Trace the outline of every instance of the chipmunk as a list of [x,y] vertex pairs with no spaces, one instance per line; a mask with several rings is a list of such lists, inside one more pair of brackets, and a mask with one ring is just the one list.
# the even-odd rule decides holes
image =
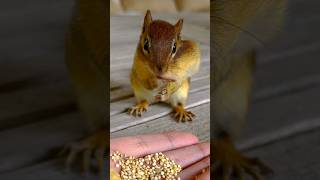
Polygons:
[[198,71],[200,63],[200,51],[199,46],[195,42],[188,40],[182,40],[180,36],[183,24],[183,20],[179,19],[177,23],[173,25],[165,21],[159,20],[152,20],[151,12],[147,9],[144,19],[142,30],[135,54],[130,78],[132,87],[138,104],[128,110],[130,114],[136,116],[140,116],[147,109],[150,104],[158,102],[165,102],[169,103],[174,107],[173,114],[178,121],[191,121],[195,115],[191,112],[185,110],[185,105],[187,100],[191,76],[195,74]]
[[75,90],[79,108],[83,114],[87,124],[88,130],[91,135],[84,139],[66,146],[66,148],[69,152],[66,161],[66,166],[69,167],[74,161],[78,154],[83,154],[83,170],[86,174],[89,170],[89,168],[91,155],[94,154],[97,161],[99,173],[102,173],[103,161],[103,156],[105,151],[109,145],[107,144],[108,132],[106,128],[108,115],[106,97],[108,88],[107,77],[107,47],[109,34],[107,27],[107,6],[109,2],[105,0],[76,0],[75,9],[66,38],[66,56],[65,56],[67,68]]
[[228,180],[231,172],[239,179],[245,179],[244,172],[259,180],[266,174],[272,172],[271,168],[266,165],[258,159],[247,157],[237,150],[234,144],[234,140],[239,136],[240,132],[246,121],[250,103],[255,67],[255,49],[257,45],[256,41],[265,42],[276,34],[283,21],[287,4],[286,0],[211,0],[211,54],[213,62],[213,85],[211,89],[213,107],[212,111],[213,115],[213,120],[210,127],[213,131],[212,147],[214,162],[213,170],[214,179]]

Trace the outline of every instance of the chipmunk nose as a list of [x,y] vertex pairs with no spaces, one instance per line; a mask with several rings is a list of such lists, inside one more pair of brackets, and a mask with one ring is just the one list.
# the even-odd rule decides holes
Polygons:
[[157,69],[159,73],[160,72],[161,73],[163,69],[161,65],[157,65]]

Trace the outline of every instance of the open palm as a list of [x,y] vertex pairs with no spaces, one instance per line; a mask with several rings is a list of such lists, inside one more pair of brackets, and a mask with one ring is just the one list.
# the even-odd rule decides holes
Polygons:
[[[134,136],[123,137],[111,139],[110,144],[110,152],[111,154],[116,151],[118,151],[129,156],[139,157],[158,152],[161,152],[181,166],[182,170],[178,176],[183,180],[194,179],[197,175],[197,179],[206,180],[210,179],[210,172],[207,170],[201,174],[202,170],[207,169],[210,165],[210,144],[205,142],[206,143],[200,143],[197,137],[189,133],[183,132],[178,132],[173,131],[157,134],[150,134]],[[110,167],[119,173],[120,169],[116,167],[114,162],[110,160]]]

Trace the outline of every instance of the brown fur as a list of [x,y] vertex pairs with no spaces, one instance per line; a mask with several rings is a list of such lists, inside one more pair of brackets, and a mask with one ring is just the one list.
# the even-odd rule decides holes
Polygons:
[[188,49],[192,49],[193,44],[191,43],[193,42],[183,40],[179,43],[181,44],[179,49],[178,49],[176,54],[173,59],[175,61],[176,61],[181,58],[181,57]]
[[[147,12],[144,19],[144,23],[135,55],[131,73],[131,84],[137,100],[137,106],[133,107],[130,112],[135,112],[135,109],[140,107],[140,102],[146,101],[150,104],[156,102],[154,95],[161,90],[158,84],[160,79],[167,79],[163,86],[165,86],[170,92],[167,93],[166,97],[161,100],[169,103],[174,107],[178,106],[178,104],[185,105],[188,94],[190,77],[197,72],[200,64],[200,50],[197,44],[188,40],[180,40],[180,34],[183,21],[179,20],[174,26],[169,23],[161,20],[154,20],[153,21],[149,10]],[[175,38],[177,45],[176,52],[172,54],[172,43]],[[147,50],[144,50],[144,44],[146,37],[151,45]],[[189,113],[184,111],[180,113],[188,114]],[[161,66],[161,70],[157,69]]]
[[[282,23],[284,12],[286,5],[286,0],[212,0],[211,5],[211,57],[213,60],[213,82],[211,90],[213,96],[212,105],[213,103],[211,129],[213,130],[212,149],[214,153],[215,162],[220,165],[214,173],[216,179],[227,179],[229,175],[229,171],[237,172],[245,170],[246,173],[257,172],[257,175],[252,175],[256,177],[261,175],[256,170],[257,166],[262,172],[263,167],[270,172],[270,168],[265,168],[266,166],[257,159],[252,159],[243,155],[235,148],[234,141],[239,135],[247,119],[251,97],[255,67],[255,48],[264,43],[276,34]],[[243,173],[237,174],[239,179],[244,179]]]
[[74,15],[68,32],[66,38],[66,62],[70,76],[72,80],[77,96],[78,105],[83,113],[88,124],[93,131],[100,128],[105,127],[106,123],[106,104],[105,104],[107,88],[107,56],[106,52],[107,44],[107,28],[106,23],[107,15],[106,11],[107,1],[103,0],[77,0]]
[[[155,74],[160,75],[168,70],[168,66],[173,63],[172,52],[172,44],[175,39],[177,46],[177,52],[181,45],[180,34],[182,27],[183,22],[181,19],[174,25],[171,24],[165,21],[159,20],[152,20],[150,11],[147,11],[144,19],[144,23],[142,33],[140,37],[140,47],[137,47],[145,57],[146,62],[149,66],[149,67]],[[150,49],[148,53],[144,52],[143,48],[145,40],[147,38],[150,44]]]
[[[254,63],[256,57],[251,55],[254,51],[254,49],[274,36],[281,28],[285,14],[286,0],[215,0],[211,2],[211,19],[212,31],[211,46],[211,55],[213,59],[213,84],[212,93],[215,99],[220,99],[222,101],[213,101],[214,105],[213,114],[214,121],[212,126],[226,127],[227,123],[239,128],[225,129],[222,130],[229,132],[232,136],[238,136],[243,123],[245,121],[248,110],[249,103],[243,103],[250,98],[251,92],[253,74],[248,76],[244,75],[248,71],[253,72],[255,68]],[[234,96],[236,93],[238,97],[243,96],[243,100],[234,102],[232,99],[222,99],[223,98]],[[226,86],[231,87],[237,85],[230,90],[217,90]],[[245,68],[240,68],[245,64],[253,64]],[[251,63],[245,62],[250,61]],[[222,107],[228,108],[223,109]]]

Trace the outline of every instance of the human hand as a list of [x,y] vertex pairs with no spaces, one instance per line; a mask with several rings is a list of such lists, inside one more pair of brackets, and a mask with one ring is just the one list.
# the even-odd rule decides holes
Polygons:
[[[166,132],[158,134],[150,134],[134,136],[115,138],[110,140],[110,152],[111,154],[116,151],[118,151],[129,156],[141,157],[158,152],[162,152],[164,154],[170,159],[181,166],[183,170],[179,173],[179,177],[183,180],[194,179],[197,175],[197,179],[202,180],[206,180],[210,179],[210,174],[209,170],[207,170],[201,174],[202,170],[209,168],[210,164],[210,143],[199,143],[197,137],[189,133],[183,132]],[[117,168],[112,160],[110,160],[110,167],[119,173],[121,168]]]

